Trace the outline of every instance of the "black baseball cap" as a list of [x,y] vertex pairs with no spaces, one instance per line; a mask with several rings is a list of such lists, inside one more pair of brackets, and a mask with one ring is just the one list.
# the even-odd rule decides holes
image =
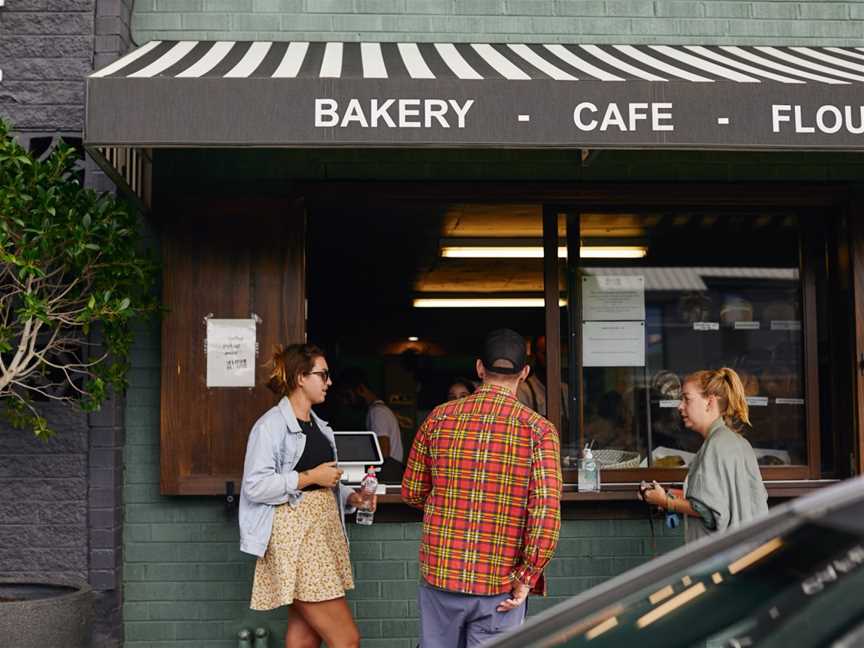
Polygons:
[[[526,341],[520,334],[513,330],[504,328],[492,331],[486,337],[484,342],[483,353],[481,360],[487,371],[499,374],[518,374],[527,363],[526,350]],[[500,366],[502,360],[513,366]]]

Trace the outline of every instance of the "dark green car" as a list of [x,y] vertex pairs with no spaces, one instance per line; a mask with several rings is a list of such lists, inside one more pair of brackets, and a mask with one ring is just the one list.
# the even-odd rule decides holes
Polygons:
[[848,648],[864,646],[864,478],[856,478],[772,509],[767,517],[729,533],[703,539],[624,574],[529,619],[519,630],[488,644],[488,648],[568,647],[613,648],[741,648],[753,646],[776,648]]

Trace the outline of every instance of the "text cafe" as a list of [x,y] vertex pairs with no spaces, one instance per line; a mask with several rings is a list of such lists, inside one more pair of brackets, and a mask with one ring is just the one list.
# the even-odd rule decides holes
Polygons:
[[[254,420],[272,404],[266,365],[275,344],[308,340],[324,348],[336,380],[320,414],[338,430],[364,430],[364,412],[339,383],[340,372],[359,369],[370,392],[394,412],[400,437],[383,440],[394,470],[383,474],[393,517],[409,514],[398,505],[399,469],[417,428],[458,379],[477,379],[472,370],[484,332],[507,325],[530,339],[532,401],[560,430],[570,515],[637,516],[632,485],[643,479],[681,482],[701,438],[684,428],[677,412],[683,376],[702,368],[733,367],[744,382],[753,424],[750,437],[772,498],[787,498],[863,471],[864,451],[864,219],[861,197],[864,174],[864,61],[850,48],[646,47],[357,43],[238,43],[216,55],[212,43],[156,41],[145,45],[87,79],[87,149],[143,207],[160,244],[163,268],[161,355],[161,494],[218,495],[240,481],[246,437]],[[604,480],[600,493],[578,493],[572,466],[584,445],[592,443]]]

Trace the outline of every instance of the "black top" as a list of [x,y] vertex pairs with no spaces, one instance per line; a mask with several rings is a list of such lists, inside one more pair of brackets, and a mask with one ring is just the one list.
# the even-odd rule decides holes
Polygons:
[[[294,469],[299,473],[316,467],[322,463],[334,461],[333,449],[329,441],[320,430],[313,420],[305,421],[297,419],[301,429],[306,438],[306,442],[303,453]],[[309,484],[301,490],[312,490],[324,488],[316,484]]]

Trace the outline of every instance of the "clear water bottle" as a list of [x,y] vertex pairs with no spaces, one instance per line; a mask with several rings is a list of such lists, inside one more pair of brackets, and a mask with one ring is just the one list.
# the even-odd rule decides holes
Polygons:
[[578,464],[577,483],[577,490],[580,492],[600,492],[600,469],[593,456],[590,446],[586,445]]
[[375,474],[376,470],[374,466],[369,466],[368,471],[361,482],[360,487],[360,492],[364,500],[364,504],[358,507],[356,514],[356,523],[362,525],[371,525],[373,522],[374,512],[371,508],[372,499],[377,491],[378,481]]

